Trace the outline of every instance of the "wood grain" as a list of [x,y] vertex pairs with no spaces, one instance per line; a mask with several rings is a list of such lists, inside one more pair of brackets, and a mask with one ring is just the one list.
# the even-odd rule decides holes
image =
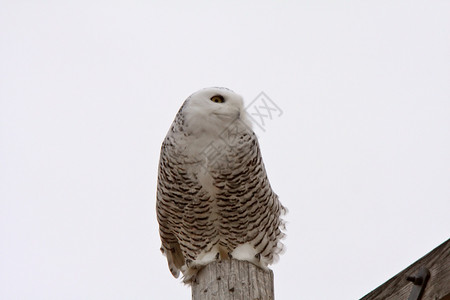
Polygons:
[[212,262],[199,271],[196,282],[192,284],[192,299],[195,300],[274,300],[273,273],[271,270],[264,270],[246,261],[231,260],[226,260]]

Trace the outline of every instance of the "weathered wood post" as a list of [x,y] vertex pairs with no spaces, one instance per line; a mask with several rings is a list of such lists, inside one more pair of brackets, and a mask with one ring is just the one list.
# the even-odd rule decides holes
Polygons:
[[228,260],[228,259],[210,263],[198,272],[196,281],[192,285],[192,300],[274,300],[274,279],[272,270],[266,271],[246,261],[239,261],[234,259]]

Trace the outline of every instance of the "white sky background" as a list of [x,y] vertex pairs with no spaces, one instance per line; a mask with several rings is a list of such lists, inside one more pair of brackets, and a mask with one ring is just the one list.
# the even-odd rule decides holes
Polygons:
[[156,176],[161,143],[182,101],[201,87],[225,86],[243,95],[248,104],[263,90],[283,111],[283,115],[268,122],[265,131],[256,130],[271,184],[288,210],[287,251],[274,267],[276,299],[359,299],[450,237],[450,1],[344,1],[299,1],[217,2],[96,1],[1,1],[0,20],[0,299],[190,299],[190,290],[172,277],[161,253],[155,213]]

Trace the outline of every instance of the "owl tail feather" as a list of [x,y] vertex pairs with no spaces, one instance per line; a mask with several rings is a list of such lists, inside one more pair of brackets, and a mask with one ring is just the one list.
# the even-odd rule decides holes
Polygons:
[[170,271],[175,278],[179,277],[181,267],[184,265],[184,258],[181,251],[180,247],[178,243],[174,244],[170,244],[170,248],[169,249],[165,249],[163,250],[168,262],[168,266]]

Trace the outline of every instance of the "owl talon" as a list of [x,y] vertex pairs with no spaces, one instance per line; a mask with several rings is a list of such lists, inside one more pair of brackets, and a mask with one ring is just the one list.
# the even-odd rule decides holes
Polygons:
[[228,255],[229,259],[233,259],[233,257],[231,253],[232,252],[228,252]]
[[220,253],[218,252],[215,257],[216,260],[219,260],[220,256]]
[[190,268],[190,266],[192,262],[192,260],[191,259],[187,259],[186,258],[185,263],[188,268]]
[[259,262],[261,258],[261,253],[259,253],[255,255],[255,257],[257,260]]

